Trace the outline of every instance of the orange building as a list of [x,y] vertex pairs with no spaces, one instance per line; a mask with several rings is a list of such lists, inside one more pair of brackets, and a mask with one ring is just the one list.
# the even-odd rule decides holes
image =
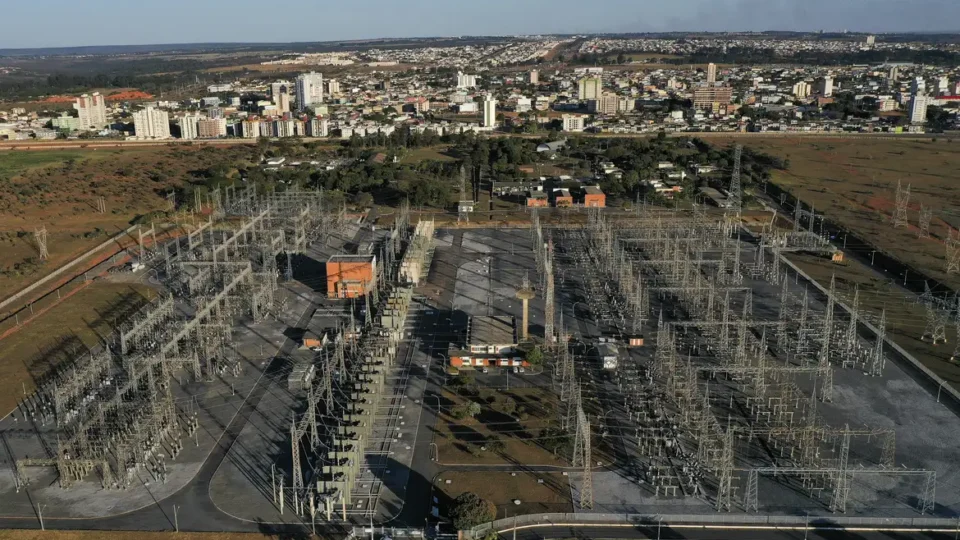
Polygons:
[[548,207],[548,199],[546,193],[539,191],[532,191],[527,194],[526,200],[526,207]]
[[374,282],[376,274],[376,255],[335,255],[328,260],[326,267],[327,291],[328,298],[353,298],[365,295],[371,288]]
[[554,197],[554,206],[559,208],[562,207],[571,207],[573,204],[573,198],[570,193],[568,189],[554,189],[553,193]]
[[601,208],[605,207],[605,194],[601,191],[599,187],[593,186],[584,187],[584,207],[594,207]]

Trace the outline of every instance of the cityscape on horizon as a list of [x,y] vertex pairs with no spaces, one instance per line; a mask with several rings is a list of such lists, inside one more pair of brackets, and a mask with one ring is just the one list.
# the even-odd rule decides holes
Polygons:
[[[864,0],[860,2],[832,2],[828,0],[810,0],[800,3],[784,0],[678,0],[668,3],[638,2],[634,0],[605,0],[603,9],[579,13],[573,0],[535,0],[521,3],[490,0],[485,9],[467,17],[459,5],[433,0],[412,0],[399,10],[387,0],[375,0],[371,3],[339,5],[335,10],[304,0],[293,0],[287,7],[302,16],[300,20],[258,22],[264,31],[301,36],[315,33],[319,39],[295,38],[289,41],[309,42],[365,39],[457,36],[573,35],[598,33],[736,31],[869,32],[877,33],[950,32],[960,31],[960,5],[946,0],[914,0],[907,5],[894,0]],[[88,0],[84,5],[55,0],[52,6],[62,17],[48,20],[42,33],[25,26],[8,26],[0,48],[30,48],[190,42],[195,40],[169,38],[178,35],[205,36],[204,42],[232,42],[236,38],[230,29],[245,23],[244,13],[255,8],[254,0],[237,0],[228,9],[214,2],[198,3],[175,0],[149,13],[155,23],[133,33],[116,19],[121,13],[110,9],[110,0]],[[42,14],[31,3],[17,3],[4,7],[10,20],[29,20]],[[148,2],[126,8],[125,16],[136,16],[151,7]],[[86,20],[96,12],[102,15],[85,25],[67,24]],[[376,12],[391,13],[389,18],[369,17]],[[212,28],[205,22],[217,19],[219,26]],[[306,24],[314,16],[317,23]],[[253,41],[288,41],[257,39]]]

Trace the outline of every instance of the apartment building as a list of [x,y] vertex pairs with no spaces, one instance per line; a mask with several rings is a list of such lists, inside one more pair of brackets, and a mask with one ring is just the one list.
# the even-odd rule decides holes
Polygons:
[[187,115],[180,118],[177,122],[180,132],[180,138],[184,140],[190,140],[198,138],[198,123],[201,118],[197,115]]
[[693,104],[695,109],[712,111],[722,106],[728,105],[732,99],[732,87],[724,85],[698,86],[694,92]]
[[84,94],[77,99],[73,106],[78,112],[79,124],[79,129],[102,129],[108,125],[106,115],[105,98],[99,93],[93,93],[92,95]]
[[168,139],[172,136],[170,135],[169,116],[167,112],[152,107],[148,107],[140,111],[133,113],[135,136],[141,139]]
[[214,138],[225,137],[227,134],[227,126],[226,119],[222,118],[209,118],[205,119],[200,119],[197,123],[198,138]]
[[321,103],[324,99],[323,78],[322,74],[314,72],[300,74],[296,80],[296,96],[298,108],[302,110],[317,103]]

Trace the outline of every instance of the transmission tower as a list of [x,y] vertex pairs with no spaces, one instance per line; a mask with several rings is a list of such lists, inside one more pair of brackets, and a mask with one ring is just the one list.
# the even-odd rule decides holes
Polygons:
[[960,230],[955,234],[951,227],[948,231],[948,236],[945,242],[946,258],[946,273],[949,275],[960,273]]
[[859,316],[859,289],[858,285],[855,285],[854,297],[851,306],[849,325],[845,337],[846,347],[851,357],[854,353],[857,346],[857,327]]
[[932,208],[926,206],[921,203],[918,226],[919,227],[918,238],[930,238],[930,233],[929,229],[932,216]]
[[472,195],[469,199],[466,190],[466,175],[464,166],[462,164],[459,171],[460,185],[460,195],[458,205],[458,222],[469,222],[469,214],[473,207]]
[[953,312],[954,316],[954,322],[957,338],[955,347],[950,359],[952,361],[960,360],[960,293],[955,295],[955,307]]
[[296,492],[303,488],[303,480],[299,448],[301,438],[305,433],[299,429],[295,417],[291,424],[291,451],[293,482],[293,487]]
[[947,341],[945,332],[946,318],[943,311],[939,307],[927,283],[925,283],[925,292],[921,295],[920,300],[924,304],[926,313],[926,322],[924,331],[921,337],[921,341],[925,341],[929,338],[932,344],[944,343]]
[[38,229],[35,229],[34,236],[38,247],[39,257],[41,261],[48,260],[47,231],[45,226]]
[[908,184],[905,190],[903,188],[900,180],[898,180],[896,196],[895,197],[895,210],[893,222],[895,228],[908,227],[908,209],[910,194],[910,185]]
[[556,339],[554,327],[555,307],[555,287],[553,271],[552,257],[549,257],[546,267],[545,315],[544,330],[544,339],[547,344],[553,344]]
[[877,330],[875,348],[871,357],[871,364],[869,370],[869,374],[873,376],[881,376],[885,365],[885,359],[883,353],[883,347],[885,338],[886,322],[885,310],[882,310],[880,320],[877,326]]
[[848,425],[844,431],[841,446],[839,459],[834,484],[834,492],[830,507],[830,511],[845,513],[850,490],[851,475],[848,471],[851,436]]
[[97,209],[98,213],[103,214],[107,213],[106,212],[106,206],[105,197],[101,196],[100,195],[97,199]]
[[741,172],[741,167],[742,145],[737,144],[735,148],[734,159],[734,166],[731,178],[731,182],[728,197],[728,208],[733,210],[739,213],[742,206],[742,197],[740,176]]
[[590,424],[583,410],[581,397],[577,395],[577,422],[574,449],[574,467],[582,465],[583,469],[579,503],[582,509],[592,509],[594,505],[591,462],[591,439]]

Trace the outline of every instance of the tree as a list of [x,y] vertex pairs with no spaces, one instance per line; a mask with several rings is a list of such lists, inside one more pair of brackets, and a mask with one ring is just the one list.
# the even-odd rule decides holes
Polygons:
[[517,409],[517,405],[515,400],[509,396],[501,395],[495,399],[492,407],[499,412],[508,415],[513,415]]
[[457,386],[466,386],[471,385],[475,383],[475,374],[470,371],[463,371],[454,382]]
[[471,401],[470,402],[466,402],[456,406],[451,410],[451,415],[458,420],[462,420],[469,417],[472,418],[476,416],[481,412],[481,408],[479,404]]
[[488,450],[495,453],[502,453],[505,449],[505,443],[499,438],[495,437],[488,440],[485,445]]
[[535,346],[527,352],[526,357],[526,361],[530,364],[534,366],[538,366],[542,364],[543,360],[543,352],[539,346]]
[[353,197],[354,203],[359,207],[365,208],[372,206],[374,202],[374,198],[370,193],[366,192],[359,192]]
[[458,496],[454,501],[449,515],[455,527],[459,530],[465,530],[494,520],[496,516],[496,508],[491,502],[484,499],[475,493],[471,492],[465,492]]

